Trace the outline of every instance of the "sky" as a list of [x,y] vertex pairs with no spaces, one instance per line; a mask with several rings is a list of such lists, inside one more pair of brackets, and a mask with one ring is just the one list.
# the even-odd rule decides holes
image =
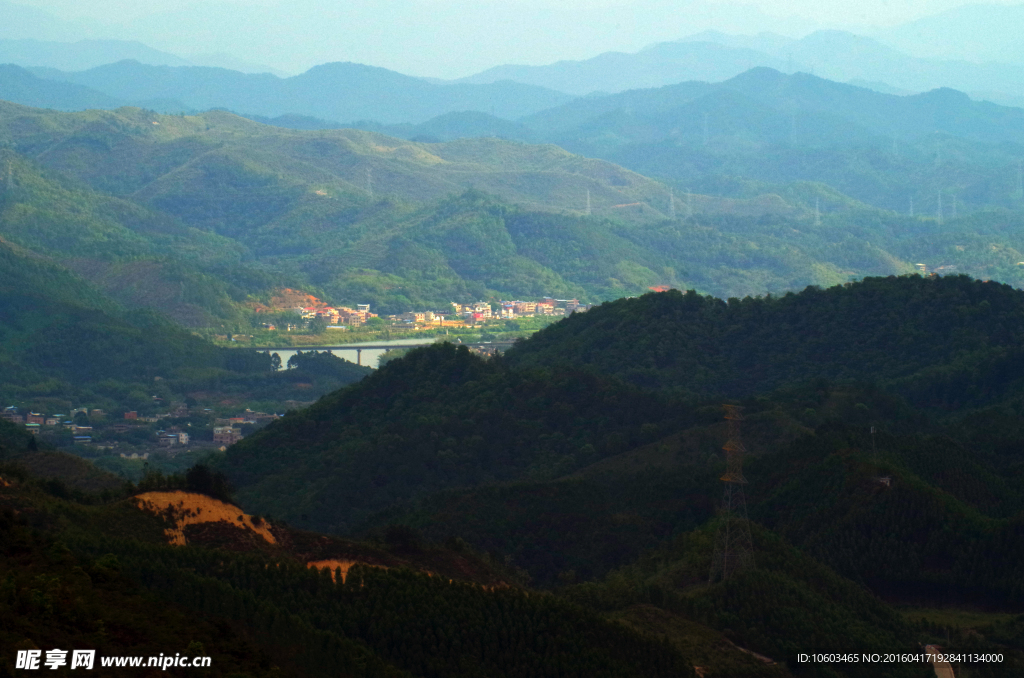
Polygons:
[[47,34],[1,36],[68,40],[73,37],[133,39],[186,58],[197,54],[220,53],[294,74],[328,61],[351,61],[385,67],[412,75],[456,79],[502,63],[545,64],[564,59],[585,59],[610,50],[634,52],[652,43],[677,39],[708,29],[750,34],[766,30],[797,38],[819,28],[837,28],[865,33],[932,15],[964,4],[962,0],[725,0],[451,0],[247,0],[243,3],[224,0],[16,0],[16,4],[44,11],[59,20]]

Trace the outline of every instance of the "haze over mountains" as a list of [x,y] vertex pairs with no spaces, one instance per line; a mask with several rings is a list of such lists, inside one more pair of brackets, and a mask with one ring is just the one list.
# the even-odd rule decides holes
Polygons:
[[530,85],[508,82],[479,85],[439,85],[384,69],[353,63],[324,64],[297,76],[282,79],[270,74],[246,74],[219,68],[151,66],[132,61],[124,61],[76,73],[60,73],[49,70],[36,71],[42,76],[90,87],[124,101],[174,101],[187,110],[204,110],[220,107],[242,112],[272,116],[295,113],[344,122],[367,119],[389,122],[420,122],[452,110],[483,110],[502,117],[515,118],[566,102],[572,98],[562,93]]
[[974,62],[996,62],[1018,64],[1024,63],[1024,47],[1019,38],[1019,28],[1024,22],[1024,4],[977,4],[971,3],[945,10],[939,13],[873,32],[876,38],[895,48],[923,57],[939,59],[961,59]]
[[[32,648],[97,647],[101,656],[212,656],[210,675],[231,678],[633,678],[875,678],[877,664],[801,662],[803,652],[898,653],[880,672],[891,678],[920,678],[937,673],[922,647],[993,658],[956,665],[958,677],[1019,678],[1024,672],[1024,109],[972,98],[983,87],[1011,101],[1022,79],[1002,27],[991,34],[1001,65],[943,53],[901,52],[876,31],[786,29],[767,10],[709,2],[481,2],[339,3],[97,0],[75,9],[72,0],[22,0],[63,9],[62,19],[0,1],[0,52],[22,63],[0,65],[0,608],[0,647],[18,648],[21,666]],[[940,39],[958,18],[1017,16],[979,7],[892,29],[893,40]],[[330,353],[338,344],[361,341],[400,346],[373,370]],[[455,83],[405,74],[465,75],[490,54],[529,55],[530,66],[497,67]],[[288,77],[231,60],[282,63],[319,54],[335,55]],[[881,1],[813,11],[895,12]],[[749,528],[749,560],[722,542]],[[15,676],[13,652],[0,656],[0,677]],[[715,33],[688,24],[716,11]]]
[[654,44],[634,54],[610,52],[582,61],[565,61],[543,66],[497,66],[456,82],[485,83],[508,79],[547,87],[578,95],[662,86],[692,80],[715,82],[728,79],[754,67],[768,67],[788,73],[803,72],[842,82],[850,82],[889,92],[920,92],[942,87],[952,87],[995,102],[1017,105],[1024,100],[1024,66],[1019,63],[978,63],[970,61],[915,57],[870,38],[843,31],[816,31],[798,40],[764,32],[755,36],[729,35],[714,31],[707,31],[672,42]]
[[[723,81],[753,67],[767,66],[789,73],[801,71],[844,82],[853,81],[886,90],[919,92],[940,87],[952,87],[1002,103],[1018,103],[1024,95],[1020,84],[1024,58],[1014,27],[1024,19],[1024,9],[1018,6],[972,5],[886,27],[841,28],[835,25],[812,31],[769,32],[779,22],[761,22],[762,33],[714,28],[693,32],[681,27],[675,39],[652,41],[642,49],[611,51],[581,59],[552,61],[545,65],[499,65],[454,81],[470,83],[488,83],[509,79],[578,95],[664,85],[689,80]],[[149,65],[189,65],[222,67],[249,73],[272,72],[278,75],[305,70],[264,63],[268,50],[229,54],[217,41],[221,36],[209,31],[186,54],[179,50],[155,49],[138,42],[139,36],[154,35],[156,17],[165,22],[191,21],[186,12],[165,12],[146,19],[148,28],[116,30],[93,21],[59,19],[40,10],[2,2],[6,23],[0,30],[0,62],[78,71],[130,58]],[[252,41],[268,18],[236,9],[235,31],[251,20]],[[214,4],[206,8],[210,20],[230,21],[226,6]],[[350,57],[335,60],[379,64],[383,62]],[[325,15],[328,24],[337,17]]]

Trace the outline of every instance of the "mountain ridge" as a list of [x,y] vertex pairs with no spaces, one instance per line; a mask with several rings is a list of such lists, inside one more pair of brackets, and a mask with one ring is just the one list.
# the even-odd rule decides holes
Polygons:
[[553,90],[511,82],[482,85],[439,85],[382,68],[347,62],[322,64],[298,75],[282,78],[269,74],[245,74],[225,69],[196,66],[151,66],[128,60],[74,73],[44,72],[47,77],[94,88],[126,101],[175,100],[194,110],[226,108],[246,113],[271,117],[286,114],[299,114],[339,121],[375,119],[388,123],[419,122],[450,111],[471,109],[493,111],[503,117],[516,117],[569,100],[570,96]]

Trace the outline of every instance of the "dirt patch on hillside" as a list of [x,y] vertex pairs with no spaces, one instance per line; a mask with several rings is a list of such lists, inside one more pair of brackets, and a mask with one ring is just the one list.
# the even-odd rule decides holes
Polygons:
[[267,523],[261,519],[246,514],[237,507],[201,494],[181,491],[173,492],[150,492],[138,495],[135,499],[140,509],[161,515],[173,525],[164,530],[169,543],[176,545],[186,545],[187,541],[185,527],[215,523],[220,528],[231,526],[235,529],[244,531],[263,539],[268,544],[276,544],[277,540]]
[[319,307],[326,306],[325,302],[314,296],[300,291],[288,288],[284,288],[277,291],[270,301],[270,307],[277,309],[285,309],[297,307]]
[[329,568],[333,580],[337,581],[337,576],[339,569],[343,584],[347,576],[348,571],[355,565],[361,565],[388,569],[386,566],[350,560],[323,560],[319,561],[312,561],[307,563],[307,567],[320,569]]

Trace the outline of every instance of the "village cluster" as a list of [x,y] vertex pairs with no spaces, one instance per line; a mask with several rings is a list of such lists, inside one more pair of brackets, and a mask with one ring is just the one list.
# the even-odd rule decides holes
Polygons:
[[[546,297],[536,301],[500,301],[492,303],[482,301],[468,304],[451,303],[449,308],[441,310],[410,311],[400,314],[387,315],[381,319],[393,326],[400,325],[455,327],[471,325],[493,319],[510,319],[539,316],[562,317],[576,312],[589,310],[593,305],[579,303],[578,299],[557,299]],[[327,329],[345,329],[356,328],[366,324],[369,319],[382,317],[370,312],[370,304],[358,304],[355,309],[349,307],[312,306],[289,309],[306,323],[318,319],[324,320]],[[264,329],[274,330],[279,329],[274,323],[262,323]],[[288,324],[282,328],[288,331],[297,329],[297,325]]]
[[[210,409],[196,410],[183,403],[171,404],[168,411],[149,416],[142,416],[136,411],[125,411],[121,417],[109,417],[104,410],[84,408],[72,409],[69,414],[44,414],[30,411],[23,413],[15,406],[6,407],[0,414],[0,418],[16,424],[22,424],[32,435],[49,434],[55,436],[64,431],[70,432],[70,440],[74,445],[93,444],[98,436],[103,438],[105,444],[96,445],[101,448],[117,446],[116,434],[124,434],[148,424],[159,423],[167,419],[181,419],[190,418],[212,423],[212,445],[223,449],[243,438],[241,427],[246,424],[262,426],[281,416],[247,409],[236,417],[217,418]],[[190,421],[185,428],[179,425],[172,425],[154,431],[150,442],[158,448],[180,448],[199,443],[209,445],[209,440],[193,441],[194,434],[189,432],[192,425]],[[120,455],[127,458],[147,458],[148,454],[133,453]]]

